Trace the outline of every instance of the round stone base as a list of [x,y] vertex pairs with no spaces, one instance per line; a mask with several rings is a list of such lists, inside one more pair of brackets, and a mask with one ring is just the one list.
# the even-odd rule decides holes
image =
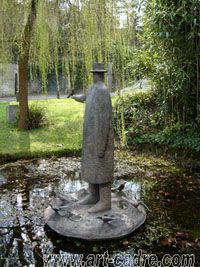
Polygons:
[[146,219],[146,213],[144,207],[141,205],[137,205],[137,202],[129,201],[125,193],[123,192],[112,192],[112,206],[110,210],[104,212],[92,213],[88,213],[88,209],[94,205],[85,205],[79,204],[79,200],[86,196],[88,192],[84,189],[81,189],[80,191],[66,195],[60,195],[52,200],[49,207],[45,211],[45,221],[52,230],[63,236],[93,241],[97,240],[116,239],[122,238],[128,235],[134,231],[144,223]]

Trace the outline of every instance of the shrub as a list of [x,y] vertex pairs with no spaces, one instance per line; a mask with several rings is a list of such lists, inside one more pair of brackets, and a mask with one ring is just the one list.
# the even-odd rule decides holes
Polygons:
[[200,152],[200,128],[198,125],[194,124],[189,124],[185,125],[177,123],[175,124],[170,126],[157,133],[149,134],[147,133],[132,139],[131,140],[130,145],[149,144],[151,144],[161,146],[165,146],[170,147],[176,149],[188,149],[196,152]]
[[[159,105],[153,91],[147,91],[149,92],[141,93],[129,94],[119,98],[116,100],[114,108],[114,126],[115,132],[119,137],[121,141],[122,134],[121,131],[123,128],[126,139],[126,144],[130,146],[136,146],[142,144],[152,144],[158,146],[165,146],[177,149],[189,149],[200,153],[200,121],[199,116],[195,122],[184,124],[181,122],[177,122],[170,117],[166,115],[166,110],[163,110],[163,104]],[[123,122],[121,122],[122,114],[123,112]]]
[[28,122],[28,128],[29,130],[34,129],[40,128],[47,125],[48,123],[47,117],[46,114],[46,110],[43,106],[36,104],[31,104],[29,108]]
[[[46,111],[45,107],[42,106],[36,103],[29,105],[29,111],[28,115],[27,128],[29,130],[40,128],[48,125],[48,120],[46,115]],[[19,118],[19,113],[18,115],[17,122],[18,124]]]
[[127,144],[131,143],[132,139],[143,134],[150,133],[148,134],[157,132],[161,129],[166,122],[165,112],[160,108],[152,91],[129,94],[119,98],[117,100],[114,107],[114,126],[115,132],[120,138],[121,122],[122,113],[123,113],[124,123],[124,128],[126,136]]

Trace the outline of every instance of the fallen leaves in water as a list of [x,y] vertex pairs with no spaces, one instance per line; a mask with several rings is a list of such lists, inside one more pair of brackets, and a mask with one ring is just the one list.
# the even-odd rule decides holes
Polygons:
[[123,240],[125,241],[122,241],[122,244],[125,246],[127,246],[131,243],[127,240]]

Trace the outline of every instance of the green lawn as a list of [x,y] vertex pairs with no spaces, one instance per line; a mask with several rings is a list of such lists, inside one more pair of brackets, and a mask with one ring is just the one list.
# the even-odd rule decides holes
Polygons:
[[[50,121],[49,126],[39,129],[28,131],[19,130],[13,125],[6,122],[6,106],[9,104],[0,104],[0,159],[15,159],[25,157],[31,157],[56,154],[73,154],[80,152],[82,139],[82,125],[84,105],[71,99],[60,100],[54,99],[56,100],[41,100],[37,102],[46,108],[48,120]],[[30,104],[37,101],[30,101]]]

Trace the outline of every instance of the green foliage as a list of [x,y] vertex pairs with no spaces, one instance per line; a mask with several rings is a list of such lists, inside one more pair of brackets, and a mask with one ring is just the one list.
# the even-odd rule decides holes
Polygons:
[[200,126],[196,124],[180,124],[178,123],[168,127],[157,133],[150,134],[146,134],[139,136],[134,139],[132,139],[131,145],[146,144],[151,144],[160,146],[164,146],[176,149],[191,150],[191,151],[200,152]]
[[200,2],[195,0],[188,1],[184,0],[179,1],[147,0],[143,24],[143,34],[140,39],[141,43],[141,48],[137,51],[135,60],[129,64],[140,75],[147,76],[152,79],[157,96],[160,102],[167,107],[166,114],[170,115],[173,121],[179,121],[185,123],[195,120],[199,113],[199,78],[200,68],[199,64],[200,56],[200,51],[199,47],[200,41]]
[[184,0],[179,1],[147,0],[145,6],[143,21],[143,30],[140,36],[140,47],[132,49],[133,58],[125,67],[132,77],[147,77],[151,79],[152,83],[152,92],[124,97],[117,102],[115,115],[115,130],[120,137],[116,118],[119,118],[119,110],[123,110],[124,118],[124,129],[126,136],[128,145],[146,144],[161,145],[167,146],[175,148],[189,149],[200,152],[200,99],[199,94],[200,74],[200,67],[199,63],[200,57],[200,2],[195,0],[188,1]]
[[42,106],[37,103],[35,104],[31,104],[29,108],[28,121],[27,123],[29,131],[30,130],[40,128],[48,125],[48,121],[45,107]]
[[[119,12],[118,1],[108,0],[109,1],[101,0],[102,1],[96,0],[94,1],[81,1],[81,7],[77,4],[70,5],[68,12],[68,22],[67,27],[62,27],[61,32],[61,42],[66,44],[63,51],[64,56],[63,60],[66,72],[70,80],[71,87],[74,89],[85,89],[91,81],[91,77],[90,73],[92,62],[104,62],[107,66],[108,62],[113,62],[113,73],[117,86],[121,88],[124,86],[124,80],[130,80],[125,67],[127,62],[129,62],[131,57],[131,43],[132,35],[127,33],[130,29],[134,29],[132,21],[135,16],[133,12],[126,12],[127,10],[131,10],[129,6],[125,7],[125,15],[127,19],[127,24],[125,24],[124,28],[120,28]],[[66,19],[66,15],[63,14],[62,19]]]
[[[46,89],[47,72],[51,61],[50,42],[50,35],[51,31],[49,31],[50,22],[48,21],[47,23],[47,15],[49,15],[49,11],[47,6],[44,1],[39,1],[37,8],[37,12],[35,29],[33,37],[33,44],[31,48],[34,58],[32,57],[31,59],[37,65],[39,69],[41,74],[42,86],[45,91]],[[56,50],[56,45],[55,48]]]
[[125,130],[128,140],[139,135],[143,134],[147,132],[151,133],[156,131],[162,127],[164,123],[165,118],[164,117],[164,113],[162,116],[162,110],[160,110],[153,92],[143,92],[139,93],[135,93],[131,95],[129,94],[124,96],[117,99],[115,105],[114,120],[115,130],[119,136],[119,131],[118,122],[120,114],[119,115],[119,110],[122,110],[124,115],[124,120]]
[[170,115],[167,117],[163,109],[163,105],[160,105],[157,99],[157,95],[152,91],[149,92],[139,93],[124,96],[116,100],[115,104],[114,115],[114,126],[115,132],[119,138],[121,138],[119,129],[121,129],[118,122],[121,113],[119,111],[123,111],[124,117],[124,132],[126,136],[127,144],[129,146],[133,146],[143,144],[151,144],[159,146],[165,146],[177,149],[189,149],[200,153],[200,123],[199,119],[192,123],[188,124],[184,124],[180,122],[172,122]]
[[[29,110],[27,122],[27,130],[31,130],[48,126],[49,122],[48,121],[46,109],[45,107],[41,105],[36,102],[37,103],[32,102],[30,106],[29,104]],[[17,118],[16,125],[17,127],[19,119],[19,114],[17,114]]]
[[[130,80],[129,73],[125,68],[127,64],[132,56],[132,41],[134,33],[134,19],[133,4],[128,4],[125,0],[122,4],[125,22],[123,28],[120,25],[119,12],[118,0],[92,0],[70,1],[56,0],[48,1],[38,0],[36,14],[36,18],[31,36],[31,44],[29,56],[29,63],[31,71],[31,78],[37,75],[39,70],[42,83],[43,90],[46,90],[47,75],[51,72],[55,72],[58,83],[58,69],[61,65],[63,75],[67,76],[72,89],[85,89],[91,81],[91,77],[90,72],[92,63],[96,61],[103,62],[107,65],[108,62],[113,62],[113,68],[114,77],[118,87],[124,87],[124,81]],[[24,27],[26,24],[27,18],[31,11],[31,0],[24,1],[2,0],[1,6],[0,27],[1,38],[0,47],[0,62],[9,62],[13,60],[17,61],[21,53],[23,53],[22,48]]]
[[22,35],[24,28],[24,21],[26,20],[28,13],[29,5],[29,1],[23,1],[23,8],[22,10],[22,5],[17,2],[19,1],[7,0],[1,0],[0,13],[0,36],[1,34],[0,41],[0,62],[3,63],[9,62],[16,61],[18,53],[20,52],[21,48],[21,41],[20,39]]

